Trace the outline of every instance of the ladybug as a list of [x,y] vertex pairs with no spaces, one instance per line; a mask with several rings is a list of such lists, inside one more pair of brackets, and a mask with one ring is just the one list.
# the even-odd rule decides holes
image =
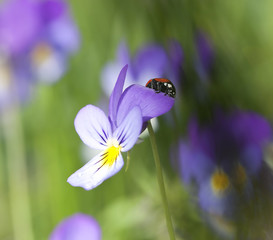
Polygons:
[[153,78],[148,81],[145,86],[149,88],[153,89],[158,93],[162,92],[171,97],[174,98],[176,94],[175,86],[174,85],[170,80],[163,78]]

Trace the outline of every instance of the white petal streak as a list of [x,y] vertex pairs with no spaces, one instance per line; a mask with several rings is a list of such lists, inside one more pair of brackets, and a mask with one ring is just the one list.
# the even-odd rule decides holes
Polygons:
[[122,148],[121,151],[125,152],[129,150],[133,147],[137,140],[140,134],[142,127],[142,117],[140,108],[136,105],[127,115],[122,122],[115,131],[113,135],[117,140]]
[[96,187],[102,183],[105,180],[109,178],[115,174],[120,171],[120,170],[123,166],[124,162],[120,153],[114,164],[111,166],[104,164],[104,160],[103,162],[102,157],[103,152],[96,156],[81,168],[74,173],[68,178],[67,182],[73,186],[77,187],[81,187],[85,189],[86,190],[90,190]]
[[92,148],[99,149],[105,149],[107,145],[106,143],[108,138],[111,136],[111,128],[110,123],[108,119],[102,110],[92,105],[87,105],[80,110],[77,115],[74,122],[75,128],[78,134],[82,140],[85,144]]

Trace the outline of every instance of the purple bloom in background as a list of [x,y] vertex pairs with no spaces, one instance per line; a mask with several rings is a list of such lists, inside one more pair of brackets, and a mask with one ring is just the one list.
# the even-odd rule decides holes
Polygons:
[[24,53],[31,48],[35,41],[39,36],[40,28],[41,30],[42,25],[38,10],[37,5],[34,1],[28,0],[11,0],[2,2],[0,12],[0,43],[1,49],[5,51],[9,54],[15,55]]
[[76,27],[70,15],[67,3],[61,0],[46,0],[42,1],[22,0],[9,0],[3,2],[0,6],[0,88],[1,95],[0,100],[0,106],[7,104],[15,99],[22,100],[28,96],[35,82],[38,80],[49,82],[53,82],[59,79],[65,72],[69,55],[77,50],[79,43],[79,35]]
[[205,33],[201,31],[198,31],[195,38],[195,42],[197,53],[197,55],[195,60],[195,64],[196,70],[201,80],[205,81],[210,73],[214,59],[214,53],[212,43],[211,41]]
[[79,33],[69,13],[67,3],[61,0],[48,0],[44,1],[41,1],[39,6],[40,16],[43,25],[43,30],[39,37],[33,46],[30,53],[31,65],[34,73],[34,77],[40,80],[48,82],[53,82],[61,78],[66,70],[68,56],[76,51],[79,45]]
[[154,90],[138,85],[133,85],[129,87],[123,92],[123,88],[125,81],[126,74],[128,66],[126,65],[121,71],[119,75],[113,91],[110,98],[108,119],[102,110],[92,105],[88,105],[80,110],[75,119],[75,128],[81,139],[85,144],[91,148],[102,150],[102,152],[97,155],[81,168],[70,176],[67,181],[73,186],[83,187],[86,190],[90,190],[100,185],[103,181],[117,173],[123,166],[123,159],[121,153],[129,150],[133,147],[137,140],[145,122],[170,110],[174,103],[174,99],[161,93],[157,94]]
[[52,233],[49,239],[52,240],[101,240],[101,230],[99,225],[95,219],[88,215],[83,214],[81,213],[77,213],[65,219],[59,224],[57,226]]
[[[101,76],[102,82],[102,86],[105,93],[109,96],[114,86],[114,83],[112,77],[113,75],[118,74],[120,68],[128,63],[130,67],[128,70],[126,87],[133,84],[137,84],[145,86],[146,82],[152,78],[160,77],[164,77],[168,78],[176,85],[176,78],[179,71],[177,70],[182,64],[182,49],[175,45],[174,41],[169,44],[172,46],[171,59],[168,55],[164,48],[157,44],[151,44],[142,46],[137,52],[135,56],[131,58],[127,45],[123,41],[119,46],[117,51],[117,55],[115,61],[108,63],[103,70]],[[172,61],[175,61],[173,66]],[[175,50],[177,51],[175,55]]]
[[263,147],[271,140],[272,134],[270,124],[261,116],[255,113],[239,111],[238,110],[228,114],[219,111],[216,112],[211,123],[200,127],[196,120],[192,120],[189,125],[189,134],[188,141],[181,141],[179,149],[179,157],[181,165],[181,172],[183,179],[186,183],[195,182],[199,189],[199,201],[202,208],[211,213],[223,215],[233,215],[236,207],[242,202],[242,199],[247,199],[251,194],[251,178],[257,176],[262,166],[263,154]]

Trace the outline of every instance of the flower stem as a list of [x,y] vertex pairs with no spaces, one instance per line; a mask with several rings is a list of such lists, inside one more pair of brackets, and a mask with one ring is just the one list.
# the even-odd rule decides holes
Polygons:
[[165,188],[163,176],[158,152],[156,142],[155,135],[151,124],[149,120],[148,125],[148,130],[150,137],[151,144],[156,167],[157,177],[161,195],[162,200],[164,208],[166,221],[167,226],[169,234],[169,236],[171,240],[175,240],[175,236],[173,226],[169,209],[168,204]]
[[23,131],[21,123],[21,119],[19,107],[17,103],[15,103],[3,113],[1,117],[2,117],[3,131],[6,149],[6,157],[8,177],[9,187],[9,196],[11,212],[11,216],[14,236],[13,237],[14,240],[34,240],[33,234],[30,209],[30,204],[28,190],[28,181],[26,163],[24,147],[23,135]]

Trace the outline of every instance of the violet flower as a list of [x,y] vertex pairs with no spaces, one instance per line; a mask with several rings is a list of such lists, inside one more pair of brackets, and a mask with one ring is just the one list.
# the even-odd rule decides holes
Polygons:
[[262,117],[255,113],[239,111],[235,111],[228,115],[218,111],[214,116],[212,123],[206,126],[199,126],[195,120],[191,121],[189,128],[189,137],[188,141],[180,141],[180,150],[181,172],[183,179],[186,183],[195,182],[199,190],[199,200],[201,207],[211,213],[232,215],[243,200],[247,200],[251,195],[252,183],[251,179],[257,175],[261,169],[263,157],[263,148],[267,142],[271,139],[272,135],[270,124]]
[[49,238],[51,240],[100,240],[102,239],[101,234],[101,230],[99,225],[95,219],[88,215],[83,214],[81,213],[77,213],[65,219],[60,223],[57,226],[52,233]]
[[169,78],[177,86],[175,77],[176,77],[179,71],[178,68],[182,64],[183,56],[182,48],[178,46],[173,42],[170,43],[171,53],[170,58],[164,48],[157,44],[148,44],[141,47],[133,58],[130,55],[127,45],[123,41],[118,47],[116,59],[112,62],[108,63],[103,70],[101,75],[102,85],[103,90],[109,97],[114,85],[114,83],[112,79],[112,75],[118,74],[120,68],[128,63],[130,67],[128,71],[127,77],[127,81],[125,87],[129,86],[133,84],[145,85],[150,78],[161,77]]
[[20,101],[25,99],[29,94],[35,82],[38,80],[49,82],[53,82],[59,79],[65,72],[69,55],[77,50],[79,43],[79,35],[76,27],[70,15],[67,3],[61,0],[45,0],[41,1],[23,0],[7,0],[0,4],[0,90],[1,94],[0,99],[0,105],[6,105],[15,99]]
[[32,68],[35,78],[41,81],[49,82],[54,82],[62,77],[66,70],[68,57],[78,49],[79,45],[79,33],[70,15],[67,3],[62,0],[44,0],[46,1],[41,1],[37,7],[40,14],[40,20],[42,23],[42,32],[31,49],[30,58]]
[[145,122],[170,110],[174,103],[174,99],[170,97],[166,96],[162,93],[157,94],[154,90],[138,85],[133,85],[129,87],[123,92],[124,83],[128,66],[127,65],[121,70],[110,98],[109,107],[109,112],[108,119],[102,110],[92,105],[88,105],[80,110],[75,119],[75,129],[84,143],[91,148],[102,150],[102,152],[97,155],[81,168],[70,176],[67,181],[73,186],[83,187],[86,190],[90,190],[100,185],[103,181],[117,173],[123,166],[123,159],[121,153],[130,150],[136,142]]
[[16,99],[21,100],[26,98],[30,90],[31,82],[31,77],[30,68],[24,55],[34,42],[40,27],[39,21],[36,19],[38,15],[34,6],[30,1],[17,1],[6,1],[0,4],[0,107],[1,109]]

